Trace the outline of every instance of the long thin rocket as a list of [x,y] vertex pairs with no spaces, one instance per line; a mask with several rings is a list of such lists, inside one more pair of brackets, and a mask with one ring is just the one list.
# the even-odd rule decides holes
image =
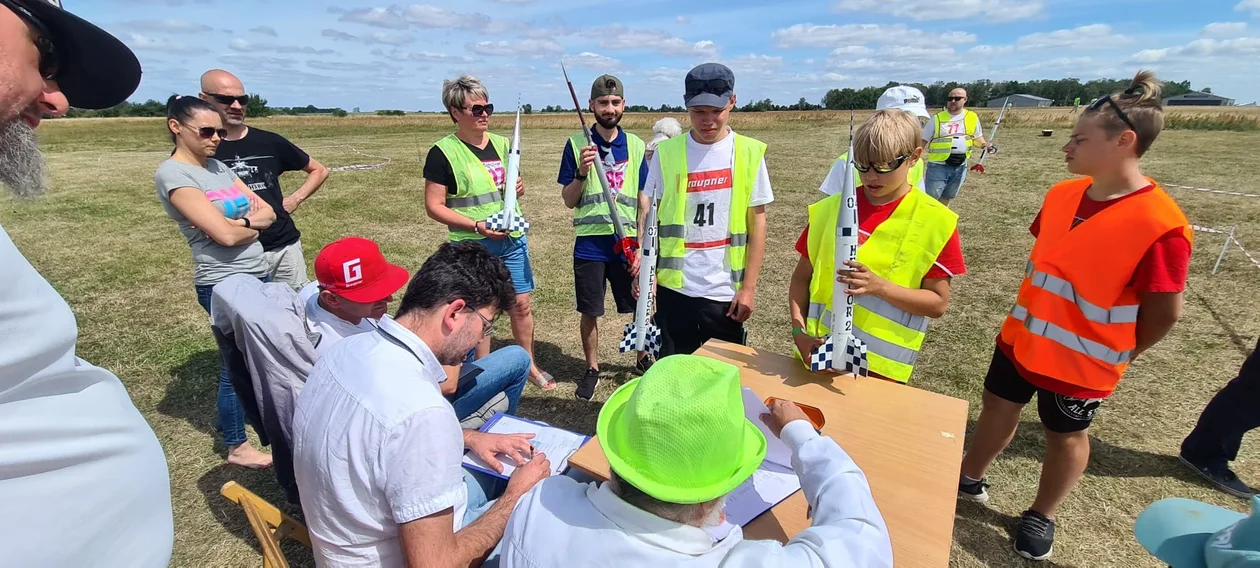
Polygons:
[[[1003,122],[1004,114],[1011,106],[1008,95],[1004,101],[1003,106],[997,118],[993,129],[986,141],[991,144],[996,138],[999,129]],[[984,162],[989,152],[988,148],[982,148],[980,157],[976,164],[969,169],[972,171],[976,171],[980,173],[985,173]]]
[[635,321],[626,325],[620,347],[622,353],[636,351],[641,355],[649,352],[654,358],[658,357],[661,345],[661,334],[659,328],[651,322],[654,286],[656,274],[656,261],[658,245],[657,213],[658,201],[654,198],[645,219],[644,235],[641,241],[642,258],[638,275],[639,296],[636,304]]
[[521,215],[516,214],[516,187],[519,176],[521,149],[520,144],[520,120],[521,110],[518,104],[511,144],[506,161],[505,181],[503,191],[503,210],[487,218],[486,225],[491,230],[507,232],[528,232],[530,225]]
[[[830,368],[839,372],[850,372],[859,376],[868,376],[867,347],[854,333],[854,323],[855,297],[845,292],[848,287],[833,283],[831,333],[822,344],[810,356],[811,370],[818,371]],[[857,211],[856,184],[854,180],[853,115],[851,110],[849,147],[846,159],[842,188],[841,205],[836,225],[835,242],[835,265],[838,270],[847,269],[845,262],[856,261],[859,244],[859,227]]]

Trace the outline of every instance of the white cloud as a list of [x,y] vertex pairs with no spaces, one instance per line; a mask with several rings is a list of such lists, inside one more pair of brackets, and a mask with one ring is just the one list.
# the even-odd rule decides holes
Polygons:
[[[681,98],[683,87],[683,81],[689,69],[660,67],[645,71],[642,75],[642,82],[665,87],[673,87],[677,90],[679,98]],[[676,101],[669,104],[678,104]],[[673,96],[669,99],[673,101]]]
[[858,57],[871,55],[874,51],[874,50],[864,45],[850,45],[836,48],[829,53],[830,57],[837,58],[853,56]]
[[228,43],[228,47],[234,51],[247,52],[299,53],[306,54],[322,55],[335,54],[336,51],[329,49],[319,49],[308,46],[298,46],[274,44],[262,43],[253,43],[240,38],[235,38]]
[[332,29],[324,29],[321,33],[322,37],[330,38],[339,41],[356,41],[360,38],[352,34]]
[[1235,11],[1242,11],[1249,12],[1252,18],[1260,17],[1260,0],[1243,0],[1234,7]]
[[1260,55],[1260,37],[1244,37],[1224,40],[1206,38],[1194,40],[1183,46],[1143,50],[1130,57],[1126,62],[1136,64],[1153,64],[1167,62],[1183,62],[1206,63],[1210,61],[1249,61]]
[[252,33],[274,37],[278,37],[278,32],[274,28],[267,26],[259,26],[248,30]]
[[199,46],[192,46],[185,44],[152,37],[134,33],[129,34],[127,43],[132,49],[142,51],[156,51],[168,53],[195,54],[208,53],[209,49]]
[[213,30],[210,26],[202,24],[197,24],[183,20],[169,19],[162,20],[142,20],[125,22],[119,25],[126,29],[141,32],[168,33],[184,34],[209,32]]
[[360,71],[364,70],[364,65],[360,63],[336,62],[313,60],[307,60],[306,63],[307,66],[315,69],[337,71]]
[[1202,35],[1213,36],[1236,36],[1241,34],[1247,30],[1247,22],[1214,22],[1206,25],[1200,32]]
[[1067,71],[1075,75],[1083,75],[1082,70],[1098,66],[1098,61],[1091,57],[1064,57],[1047,60],[1044,60],[1017,67],[1010,71],[1019,72],[1057,70]]
[[1041,15],[1044,6],[1041,0],[954,0],[945,5],[933,0],[903,0],[899,2],[891,2],[887,0],[839,0],[833,8],[838,12],[852,12],[881,13],[919,21],[936,20],[972,19],[981,17],[990,22],[1005,22],[1028,19]]
[[970,33],[957,31],[931,32],[910,28],[903,24],[854,24],[832,25],[797,24],[774,32],[770,36],[777,41],[776,46],[782,48],[813,47],[827,47],[831,48],[876,43],[884,44],[931,45],[954,46],[976,42],[976,36]]
[[731,58],[725,62],[739,78],[743,74],[750,74],[763,76],[772,74],[783,68],[785,63],[783,57],[752,53]]
[[691,23],[691,19],[686,16],[680,15],[675,18],[676,23],[685,25]]
[[579,34],[586,38],[599,39],[599,48],[610,50],[650,50],[666,56],[678,56],[698,58],[715,58],[719,51],[717,44],[709,40],[689,42],[663,30],[641,29],[633,29],[616,25],[607,27],[582,30]]
[[381,44],[397,46],[412,43],[415,39],[411,34],[396,32],[375,32],[361,36],[357,39],[369,44]]
[[440,7],[427,4],[413,4],[402,11],[403,18],[408,22],[422,28],[453,28],[469,30],[476,30],[486,28],[491,22],[490,16],[479,13],[458,13]]
[[377,7],[348,10],[344,11],[339,19],[341,21],[358,23],[378,27],[394,29],[407,29],[410,25],[403,20],[397,8],[385,8]]
[[541,58],[564,53],[564,47],[552,40],[526,39],[506,41],[484,41],[467,44],[466,49],[479,55],[488,56],[516,56],[522,58]]
[[582,52],[575,56],[567,56],[563,58],[564,65],[574,68],[583,68],[608,72],[619,70],[622,64],[620,60],[592,52]]
[[1005,55],[1013,52],[1015,48],[1011,45],[1002,46],[982,45],[978,45],[968,49],[968,53],[978,54],[986,56],[990,56]]
[[375,56],[384,57],[395,61],[404,62],[447,63],[470,63],[474,61],[472,58],[461,55],[450,55],[442,53],[435,53],[426,51],[418,52],[409,52],[396,49],[386,52],[376,49],[371,52]]
[[1131,43],[1133,39],[1127,36],[1114,33],[1109,25],[1103,24],[1093,24],[1075,28],[1029,34],[1019,38],[1015,43],[1016,48],[1020,50],[1045,50],[1080,49],[1097,50],[1103,48],[1115,47]]

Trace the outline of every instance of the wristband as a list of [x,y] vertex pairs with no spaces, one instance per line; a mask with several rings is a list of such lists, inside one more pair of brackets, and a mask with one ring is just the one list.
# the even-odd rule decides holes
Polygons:
[[243,217],[242,219],[244,223],[244,227],[247,228],[251,228],[251,223],[248,217]]
[[587,179],[587,175],[577,174],[575,174],[574,179],[578,181],[584,181]]
[[800,334],[804,334],[805,330],[803,328],[797,327],[793,327],[792,330],[792,335],[794,336]]

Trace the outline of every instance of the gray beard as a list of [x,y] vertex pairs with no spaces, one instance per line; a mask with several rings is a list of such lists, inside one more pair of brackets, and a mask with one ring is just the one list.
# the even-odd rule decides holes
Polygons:
[[6,186],[12,194],[24,198],[31,198],[40,195],[46,191],[47,187],[45,176],[45,158],[39,150],[34,129],[19,118],[0,128],[0,184]]

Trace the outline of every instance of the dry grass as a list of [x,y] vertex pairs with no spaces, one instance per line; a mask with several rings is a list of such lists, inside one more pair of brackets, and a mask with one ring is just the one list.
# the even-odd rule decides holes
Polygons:
[[[150,179],[168,149],[157,120],[52,121],[40,130],[49,155],[55,189],[39,202],[0,202],[0,220],[26,255],[72,304],[80,324],[79,355],[115,371],[159,436],[170,466],[177,531],[175,566],[257,566],[260,558],[241,514],[217,493],[222,482],[233,478],[273,502],[282,501],[269,472],[255,473],[225,467],[212,433],[217,358],[204,316],[192,293],[188,248],[158,205]],[[1221,244],[1220,236],[1199,235],[1184,318],[1163,343],[1137,362],[1092,428],[1093,458],[1084,480],[1062,508],[1054,561],[1067,566],[1154,566],[1130,536],[1132,520],[1144,505],[1163,496],[1183,496],[1241,508],[1243,503],[1213,492],[1176,463],[1176,448],[1211,395],[1234,374],[1260,330],[1260,305],[1255,301],[1260,272],[1235,250],[1215,277],[1208,274]],[[974,418],[994,336],[1013,297],[1032,240],[1026,229],[1047,187],[1065,176],[1058,153],[1064,133],[1041,139],[1032,124],[1004,129],[987,175],[972,175],[956,203],[970,272],[957,280],[952,308],[932,329],[914,386],[971,400]],[[281,118],[257,122],[309,147],[349,144],[366,153],[393,157],[393,164],[378,171],[335,173],[320,193],[297,213],[309,262],[324,243],[352,233],[379,240],[391,259],[413,269],[444,240],[444,232],[423,214],[419,155],[448,130],[443,117]],[[561,387],[546,395],[530,386],[521,413],[592,434],[599,404],[573,400],[573,382],[583,369],[572,290],[570,212],[562,206],[554,179],[564,138],[574,131],[572,116],[534,116],[526,122],[523,172],[529,189],[522,204],[535,228],[530,240],[540,288],[535,297],[540,365],[561,379]],[[749,337],[755,345],[787,353],[789,347],[786,290],[795,255],[792,247],[820,181],[844,142],[848,113],[766,113],[737,115],[733,126],[770,144],[768,160],[777,200],[770,208],[769,250]],[[992,469],[993,508],[959,505],[952,564],[965,566],[1018,564],[1004,535],[1008,524],[1033,500],[1043,442],[1032,410],[1013,445]],[[1256,133],[1173,131],[1165,134],[1147,157],[1148,173],[1164,182],[1260,193],[1236,174],[1260,168]],[[1237,225],[1240,241],[1260,250],[1260,200],[1172,190],[1194,223],[1209,226]],[[608,317],[601,349],[606,380],[595,400],[600,401],[629,376],[629,358],[615,354],[615,335],[626,318]],[[1235,465],[1244,478],[1260,484],[1260,456],[1253,443]],[[333,166],[366,161],[345,149],[313,150],[319,160]],[[645,137],[657,115],[628,116],[627,127]],[[295,565],[310,564],[309,554],[291,550]]]

